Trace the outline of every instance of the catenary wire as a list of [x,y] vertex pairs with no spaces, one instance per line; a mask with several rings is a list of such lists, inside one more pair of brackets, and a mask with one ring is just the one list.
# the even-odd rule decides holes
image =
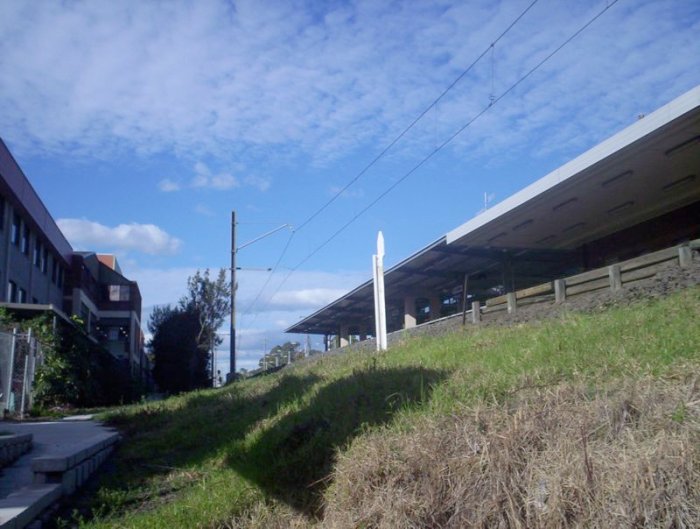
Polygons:
[[[533,0],[481,53],[469,66],[465,69],[406,127],[387,145],[356,175],[349,181],[328,200],[296,227],[296,232],[302,230],[335,201],[365,174],[411,130],[427,114],[481,61],[491,50],[493,54],[493,47],[509,33],[512,29],[534,6],[539,0]],[[259,300],[276,272],[281,261],[289,247],[292,237],[290,237],[282,252],[282,256],[278,260],[267,280],[255,297],[253,302],[244,310],[243,315],[248,314]]]
[[338,191],[326,202],[296,227],[298,232],[311,222],[356,182],[371,168],[397,143],[431,110],[484,58],[487,54],[527,13],[539,0],[533,0],[511,23],[466,69],[462,71],[458,77],[435,99],[397,136],[381,151],[356,175]]
[[620,0],[611,0],[605,7],[583,25],[556,48],[541,60],[507,89],[492,101],[479,112],[420,161],[350,219],[292,268],[288,272],[268,300],[272,300],[289,278],[304,264],[344,231],[360,217],[426,163],[489,110],[527,79],[536,71],[617,3]]

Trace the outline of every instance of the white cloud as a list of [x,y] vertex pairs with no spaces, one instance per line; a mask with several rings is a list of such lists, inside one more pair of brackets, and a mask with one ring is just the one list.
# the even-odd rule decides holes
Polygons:
[[200,215],[208,217],[211,217],[215,216],[215,213],[212,209],[207,206],[203,204],[200,203],[195,205],[194,210],[194,211]]
[[155,305],[175,304],[185,294],[188,277],[193,276],[197,268],[189,267],[155,268],[146,268],[135,265],[124,271],[129,278],[138,282],[143,300],[143,321],[147,321],[147,316]]
[[206,164],[202,162],[197,162],[194,167],[195,175],[191,182],[191,186],[197,188],[209,188],[219,190],[227,190],[240,186],[238,179],[229,173],[223,173],[213,174]]
[[252,273],[242,276],[238,298],[242,315],[255,321],[260,317],[274,320],[294,322],[338,298],[365,281],[369,279],[369,271],[340,271],[334,272],[312,271],[296,271],[285,284],[279,285],[285,275],[281,273],[270,281],[266,289],[258,296],[267,278],[258,273]]
[[158,185],[159,189],[164,192],[171,192],[178,191],[182,188],[180,184],[167,178],[160,181]]
[[[299,340],[298,336],[285,334],[283,330],[309,313],[344,294],[368,278],[369,271],[340,271],[336,273],[316,271],[299,271],[292,276],[286,287],[269,300],[278,278],[271,282],[268,289],[255,306],[250,307],[265,282],[266,276],[258,272],[242,271],[236,276],[239,286],[237,298],[237,357],[239,367],[255,368],[263,351],[290,340]],[[136,280],[139,284],[143,300],[142,322],[145,328],[154,305],[174,304],[185,294],[187,278],[195,274],[196,269],[191,267],[156,268],[142,268],[135,265],[125,273],[131,279]],[[218,362],[223,372],[227,372],[228,360],[227,352],[229,344],[227,320],[220,332],[224,341],[217,352]],[[312,347],[319,349],[322,345],[320,337],[312,336]]]
[[262,191],[268,190],[271,184],[270,179],[249,175],[240,179],[228,172],[223,172],[213,173],[205,163],[199,161],[194,166],[194,174],[191,178],[188,183],[184,184],[167,178],[160,181],[158,185],[159,189],[164,192],[170,192],[179,191],[186,187],[204,189],[211,189],[220,191],[224,191],[236,188],[242,185],[256,188]]
[[301,288],[303,289],[284,291],[280,292],[271,299],[269,303],[270,308],[277,310],[286,309],[292,309],[302,310],[315,309],[327,304],[346,293],[348,289],[338,288]]
[[[364,198],[365,194],[363,189],[355,189],[349,188],[344,190],[341,194],[342,197],[347,198]],[[332,196],[338,194],[343,188],[339,186],[332,186],[329,188],[329,192]]]
[[182,244],[180,240],[172,236],[154,224],[141,224],[137,223],[121,224],[114,227],[109,227],[94,221],[83,219],[67,219],[57,219],[58,226],[74,248],[87,250],[128,251],[135,251],[152,255],[173,254],[178,252]]
[[[339,3],[181,2],[48,2],[37,10],[31,2],[6,0],[0,4],[0,129],[19,151],[102,153],[125,146],[142,151],[172,151],[198,156],[208,153],[231,158],[303,154],[317,161],[340,157],[363,145],[379,146],[395,135],[462,71],[524,7],[523,2],[471,2]],[[638,114],[655,108],[700,82],[696,36],[700,30],[697,1],[642,1],[618,4],[479,122],[473,133],[463,134],[452,148],[458,153],[487,156],[506,147],[529,145],[537,137],[553,149],[579,148]],[[606,3],[600,0],[580,3],[540,3],[494,48],[493,91],[490,62],[483,62],[441,102],[405,140],[404,149],[418,154],[438,143],[524,73]],[[241,183],[233,174],[225,173],[200,177],[200,185],[228,190]],[[566,122],[581,123],[578,127],[563,127]]]
[[264,192],[270,189],[272,182],[270,178],[249,175],[244,178],[243,181],[246,185],[256,188],[260,191]]

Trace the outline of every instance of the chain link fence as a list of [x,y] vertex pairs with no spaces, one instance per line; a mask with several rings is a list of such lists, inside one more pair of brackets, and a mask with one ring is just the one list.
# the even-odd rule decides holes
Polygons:
[[32,407],[33,385],[36,369],[43,364],[44,357],[41,344],[32,334],[30,329],[27,333],[22,333],[16,329],[10,332],[0,330],[0,398],[5,414],[24,416]]

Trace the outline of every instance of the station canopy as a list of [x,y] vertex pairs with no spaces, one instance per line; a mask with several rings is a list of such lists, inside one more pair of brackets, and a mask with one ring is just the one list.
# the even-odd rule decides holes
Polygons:
[[[461,295],[466,275],[468,291],[476,300],[499,288],[525,288],[581,269],[587,245],[676,212],[671,222],[690,224],[689,229],[697,232],[700,218],[700,87],[698,86],[513,195],[446,234],[386,271],[385,280],[387,306],[396,305],[407,296],[434,295]],[[373,329],[374,308],[372,280],[370,280],[285,330],[290,333],[337,334],[341,323]]]

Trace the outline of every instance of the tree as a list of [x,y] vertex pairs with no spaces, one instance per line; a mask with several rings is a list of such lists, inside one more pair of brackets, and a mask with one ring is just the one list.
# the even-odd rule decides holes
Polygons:
[[187,282],[188,292],[180,301],[180,307],[197,315],[199,328],[196,340],[199,347],[205,351],[210,357],[210,367],[213,378],[215,370],[215,361],[214,354],[216,346],[221,344],[222,340],[216,333],[230,313],[231,307],[230,301],[231,291],[231,286],[226,280],[226,269],[220,269],[216,280],[210,279],[210,272],[207,268],[202,275],[198,269],[194,276],[189,277]]
[[208,368],[208,355],[198,346],[197,339],[200,329],[199,317],[195,312],[179,307],[166,306],[155,308],[148,325],[153,336],[149,344],[154,356],[155,365],[153,371],[154,379],[161,390],[176,393],[212,385]]
[[263,368],[269,368],[286,364],[289,362],[293,362],[304,357],[304,352],[300,348],[300,344],[296,342],[285,342],[284,344],[274,346],[268,353],[263,356],[259,362],[259,366]]
[[169,305],[154,308],[147,326],[153,337],[149,343],[154,359],[154,378],[162,390],[176,392],[211,386],[215,375],[214,350],[223,340],[215,333],[223,323],[230,310],[230,285],[226,280],[225,270],[221,269],[216,280],[211,280],[208,268],[203,274],[199,270],[187,280],[187,293],[174,308]]

